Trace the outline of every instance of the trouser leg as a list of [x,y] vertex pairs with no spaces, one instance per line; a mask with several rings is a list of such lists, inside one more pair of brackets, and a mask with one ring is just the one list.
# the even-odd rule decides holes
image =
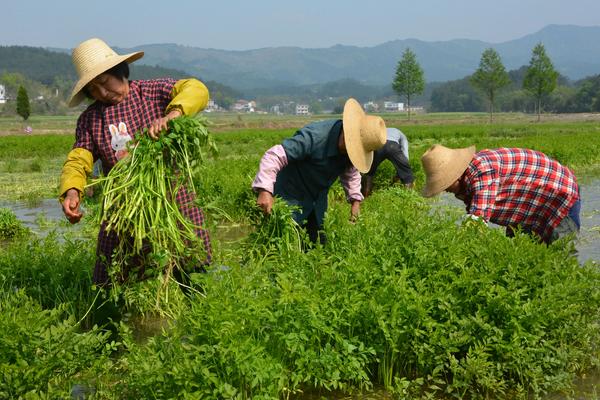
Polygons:
[[315,243],[319,242],[323,245],[327,243],[327,238],[322,225],[318,224],[315,212],[314,213],[314,209],[307,218],[306,222],[303,226],[307,232],[311,243]]

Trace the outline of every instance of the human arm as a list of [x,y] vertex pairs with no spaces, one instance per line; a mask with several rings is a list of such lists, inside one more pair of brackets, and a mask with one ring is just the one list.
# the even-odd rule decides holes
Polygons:
[[353,166],[351,166],[342,173],[339,178],[346,194],[346,199],[351,205],[351,213],[350,220],[355,221],[360,212],[360,204],[364,198],[360,190],[361,188],[361,177],[359,171]]
[[478,172],[475,176],[467,176],[465,179],[465,184],[470,186],[472,195],[470,203],[467,207],[467,213],[474,217],[482,218],[486,223],[490,221],[496,200],[500,185],[498,172],[493,169],[490,169]]
[[61,173],[60,182],[60,200],[62,204],[63,211],[65,215],[71,223],[77,223],[81,219],[82,214],[79,208],[82,194],[87,180],[87,176],[91,173],[93,166],[93,157],[91,152],[84,148],[74,148],[68,154]]
[[409,160],[408,143],[407,136],[406,138],[405,134],[400,131],[399,132],[400,134],[399,143],[401,147],[402,152],[406,158],[408,160]]
[[209,94],[207,87],[203,83],[196,79],[183,79],[178,81],[174,84],[170,93],[171,99],[165,110],[165,115],[153,121],[148,128],[148,134],[154,139],[158,139],[160,132],[166,130],[168,121],[183,115],[194,115],[205,108],[208,102]]
[[266,151],[261,159],[258,171],[252,184],[252,189],[258,193],[257,204],[263,211],[264,213],[268,214],[272,211],[274,186],[279,171],[287,165],[288,161],[286,153],[282,145],[275,145]]

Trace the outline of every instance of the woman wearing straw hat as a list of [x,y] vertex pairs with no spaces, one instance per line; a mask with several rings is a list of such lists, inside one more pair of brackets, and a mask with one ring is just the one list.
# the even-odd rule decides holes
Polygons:
[[426,183],[423,193],[424,197],[432,197],[444,191],[450,192],[465,203],[467,213],[474,217],[506,227],[507,236],[513,236],[516,228],[535,235],[548,244],[560,237],[578,232],[580,228],[580,200],[578,186],[574,175],[571,170],[540,152],[528,149],[514,148],[488,149],[476,152],[474,146],[458,149],[452,149],[436,144],[424,153],[421,159],[426,176]]
[[373,152],[384,145],[386,141],[386,130],[384,121],[380,117],[366,115],[357,101],[350,99],[345,103],[342,120],[328,120],[312,123],[302,128],[293,136],[266,151],[261,160],[259,170],[252,185],[253,191],[258,192],[257,205],[266,213],[270,213],[273,205],[273,196],[278,195],[291,205],[299,206],[301,210],[294,213],[294,220],[304,226],[308,232],[310,240],[315,244],[318,239],[322,244],[327,240],[322,232],[324,216],[327,206],[327,198],[328,190],[338,177],[344,187],[347,199],[351,204],[351,219],[355,219],[360,210],[360,203],[364,198],[360,191],[361,177],[359,171],[365,173],[369,170],[373,160]]
[[[182,115],[194,115],[205,107],[208,101],[208,91],[204,84],[194,79],[179,80],[165,79],[129,81],[129,63],[139,59],[144,55],[142,51],[119,56],[101,39],[93,38],[80,43],[73,51],[72,57],[79,79],[73,88],[69,103],[71,107],[78,106],[86,97],[93,101],[80,116],[77,122],[75,143],[68,155],[61,174],[60,195],[64,214],[72,224],[81,220],[80,201],[87,178],[91,171],[95,160],[101,160],[105,175],[127,152],[127,143],[137,131],[148,127],[148,134],[155,139],[166,129],[168,121]],[[93,277],[94,282],[101,285],[108,282],[107,267],[110,263],[113,250],[119,241],[114,233],[105,231],[105,224],[102,223],[98,237],[97,256]],[[177,201],[183,213],[198,226],[204,226],[204,215],[202,210],[193,205],[195,194],[184,189],[177,194]],[[196,233],[203,241],[207,255],[206,264],[211,261],[211,247],[208,232],[199,228]]]

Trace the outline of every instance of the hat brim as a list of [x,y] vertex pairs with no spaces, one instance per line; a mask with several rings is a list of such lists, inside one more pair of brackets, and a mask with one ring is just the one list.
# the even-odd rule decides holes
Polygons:
[[81,103],[85,99],[85,95],[83,92],[83,88],[90,82],[98,76],[124,61],[131,63],[143,57],[145,52],[141,51],[123,55],[119,55],[109,58],[103,63],[99,64],[93,69],[80,78],[73,88],[68,105],[70,107],[74,107]]
[[357,168],[361,173],[365,173],[369,171],[373,160],[373,152],[365,152],[360,143],[360,129],[362,120],[365,116],[365,113],[359,103],[354,99],[348,99],[345,104],[343,114],[343,121],[344,139],[347,153],[353,166]]
[[432,197],[437,195],[445,190],[452,185],[452,183],[459,179],[465,171],[471,162],[476,151],[476,146],[471,146],[467,148],[457,149],[453,149],[455,157],[451,165],[444,166],[444,174],[437,177],[437,179],[427,179],[426,184],[422,192],[423,197]]

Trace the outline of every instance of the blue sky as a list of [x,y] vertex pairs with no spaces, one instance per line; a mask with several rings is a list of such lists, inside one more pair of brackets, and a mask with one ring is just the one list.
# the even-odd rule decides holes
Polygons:
[[390,40],[413,38],[429,41],[440,41],[461,38],[475,39],[495,43],[511,40],[539,30],[549,24],[568,24],[584,26],[600,25],[600,0],[402,0],[359,1],[347,0],[302,0],[296,1],[274,0],[214,1],[192,0],[161,1],[121,0],[76,1],[68,0],[9,0],[0,7],[0,45],[21,45],[70,48],[91,37],[100,37],[113,46],[126,47],[155,43],[173,43],[197,47],[239,50],[281,46],[297,46],[307,48],[328,47],[337,44],[364,46],[373,46]]

